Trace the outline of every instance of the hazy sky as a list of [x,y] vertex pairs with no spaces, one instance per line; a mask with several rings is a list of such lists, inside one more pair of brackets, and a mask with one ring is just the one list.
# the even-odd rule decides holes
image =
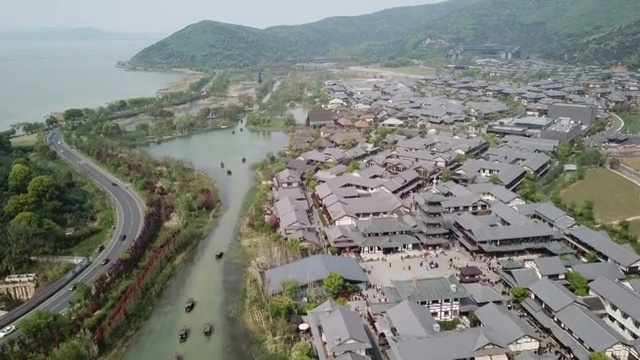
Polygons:
[[331,16],[363,14],[391,7],[439,2],[439,0],[224,0],[44,0],[2,0],[0,4],[0,27],[68,27],[91,26],[106,30],[125,32],[140,32],[167,33],[175,31],[191,23],[206,19],[259,27],[266,27],[274,25],[303,23]]

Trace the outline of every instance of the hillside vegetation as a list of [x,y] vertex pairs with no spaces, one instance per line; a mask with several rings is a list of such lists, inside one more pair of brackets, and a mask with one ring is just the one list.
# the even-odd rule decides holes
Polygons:
[[[394,51],[401,56],[422,57],[437,53],[443,54],[444,50],[460,44],[474,44],[495,43],[518,46],[527,52],[546,59],[558,60],[600,62],[608,64],[619,61],[626,61],[627,53],[608,54],[604,51],[593,51],[593,55],[604,55],[603,57],[593,56],[583,60],[582,56],[590,52],[591,42],[612,42],[607,46],[618,47],[617,43],[629,35],[616,29],[626,26],[636,20],[640,14],[640,1],[632,0],[615,0],[606,2],[598,0],[486,0],[454,12],[432,22],[421,32],[397,42]],[[387,53],[394,44],[382,47]],[[598,48],[606,48],[604,43]]]
[[271,62],[303,60],[318,57],[349,57],[367,61],[403,64],[410,60],[445,56],[447,50],[458,45],[494,43],[519,46],[527,53],[550,60],[613,65],[620,63],[631,66],[639,65],[638,47],[640,24],[640,0],[452,0],[438,4],[395,8],[367,15],[348,17],[335,17],[304,25],[272,27],[264,30],[210,21],[196,23],[145,49],[131,59],[130,65],[145,68],[172,67],[188,67],[192,68],[245,66]]
[[134,56],[129,62],[130,66],[142,68],[203,68],[249,66],[264,62],[273,62],[285,60],[303,60],[340,52],[347,48],[366,43],[388,41],[423,28],[431,21],[457,10],[476,3],[482,0],[451,0],[443,3],[394,8],[370,14],[351,17],[333,17],[312,23],[290,26],[276,26],[262,30],[254,28],[212,21],[203,21],[193,24],[146,48]]

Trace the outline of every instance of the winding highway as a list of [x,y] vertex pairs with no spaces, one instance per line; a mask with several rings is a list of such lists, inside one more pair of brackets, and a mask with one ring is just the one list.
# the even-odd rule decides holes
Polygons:
[[[113,261],[117,259],[122,250],[126,249],[137,236],[142,229],[144,217],[145,204],[141,197],[119,180],[64,143],[60,130],[55,130],[45,135],[45,142],[63,158],[84,174],[90,178],[107,192],[115,206],[117,214],[117,224],[111,240],[100,253],[96,253],[88,267],[74,278],[70,283],[84,283],[89,285],[102,274],[106,272],[110,264],[102,265],[103,260],[107,258]],[[52,312],[63,312],[76,294],[65,286],[23,317],[15,321],[12,325],[18,325],[21,320],[37,310],[44,310]],[[0,342],[12,337],[17,333],[3,337]],[[121,241],[121,235],[126,235],[126,239]]]

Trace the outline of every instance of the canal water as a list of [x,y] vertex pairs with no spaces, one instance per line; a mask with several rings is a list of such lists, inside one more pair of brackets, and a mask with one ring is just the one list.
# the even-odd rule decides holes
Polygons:
[[[197,168],[214,177],[223,203],[223,212],[215,229],[200,245],[194,263],[176,275],[164,292],[151,317],[134,336],[124,358],[128,360],[143,360],[170,359],[174,352],[181,354],[185,360],[219,359],[224,360],[244,360],[249,358],[246,354],[251,346],[239,320],[231,312],[230,307],[241,293],[243,282],[241,269],[236,265],[232,249],[240,245],[235,240],[235,233],[240,217],[244,196],[253,184],[253,175],[251,164],[261,160],[268,153],[281,151],[287,142],[287,135],[281,132],[261,132],[238,131],[244,124],[240,124],[234,129],[225,129],[171,140],[148,148],[151,153],[160,157],[168,156],[188,160]],[[201,330],[205,322],[212,322],[215,332],[209,341],[205,340]],[[191,332],[187,342],[180,344],[178,340],[178,331],[183,326],[190,328]],[[185,314],[184,307],[187,298],[194,298],[197,304],[192,312]],[[217,251],[225,251],[225,257],[220,262],[213,259]],[[244,156],[248,160],[245,165],[240,161]],[[232,176],[226,176],[226,170],[232,170]],[[225,169],[220,169],[220,162],[225,162]]]

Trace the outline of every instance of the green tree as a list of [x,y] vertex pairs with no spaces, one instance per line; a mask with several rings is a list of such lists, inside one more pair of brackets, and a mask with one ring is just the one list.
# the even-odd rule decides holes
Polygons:
[[610,358],[605,354],[601,352],[591,352],[589,355],[589,360],[610,360]]
[[444,168],[441,173],[440,176],[443,182],[447,182],[452,180],[452,175],[451,171],[447,168]]
[[296,126],[296,122],[295,118],[293,114],[289,113],[286,117],[284,121],[284,126],[288,128],[291,128]]
[[344,278],[340,274],[335,272],[331,272],[323,281],[323,287],[332,298],[338,298],[345,290],[345,283]]
[[347,173],[351,173],[360,169],[360,164],[358,161],[354,160],[355,161],[351,161],[347,166],[345,172]]
[[39,219],[35,213],[25,211],[18,214],[11,220],[9,224],[9,228],[28,227],[36,227],[39,223]]
[[284,279],[281,284],[282,288],[282,295],[288,297],[293,298],[298,295],[297,294],[300,289],[300,285],[298,281],[294,279]]
[[49,348],[53,345],[68,338],[70,330],[67,319],[63,315],[51,313],[46,311],[38,310],[32,315],[21,321],[19,325],[21,334],[34,344],[41,349]]
[[58,122],[58,120],[55,116],[51,115],[50,115],[45,119],[45,123],[47,127],[53,127],[57,126]]
[[585,257],[586,257],[587,262],[592,263],[599,262],[599,259],[597,255],[593,252],[587,252]]
[[10,189],[15,192],[25,191],[33,175],[31,168],[26,165],[19,163],[15,163],[11,168],[8,179],[8,184]]
[[500,179],[497,174],[494,174],[489,177],[489,182],[493,184],[500,184]]
[[40,175],[35,177],[29,182],[28,189],[28,193],[31,197],[40,201],[41,202],[50,201],[56,198],[58,193],[58,188],[57,184],[54,179],[50,176],[46,175]]
[[588,295],[589,290],[588,281],[586,277],[580,273],[575,271],[570,271],[566,274],[566,278],[569,284],[569,289],[575,294],[579,296],[584,296]]
[[525,288],[519,286],[515,286],[510,289],[510,291],[512,298],[512,302],[516,305],[518,305],[523,301],[529,296],[528,290]]
[[80,119],[84,116],[84,112],[80,109],[68,109],[63,112],[63,117],[65,121],[75,121]]
[[271,316],[285,319],[289,320],[291,315],[295,314],[297,309],[297,305],[293,299],[287,296],[277,296],[269,300],[269,309]]
[[289,359],[292,360],[312,360],[312,351],[313,351],[308,342],[303,340],[296,342],[292,348],[291,353]]
[[22,212],[30,212],[35,211],[36,207],[36,202],[34,198],[28,194],[21,194],[12,196],[8,199],[5,205],[4,210],[9,216],[15,216]]

